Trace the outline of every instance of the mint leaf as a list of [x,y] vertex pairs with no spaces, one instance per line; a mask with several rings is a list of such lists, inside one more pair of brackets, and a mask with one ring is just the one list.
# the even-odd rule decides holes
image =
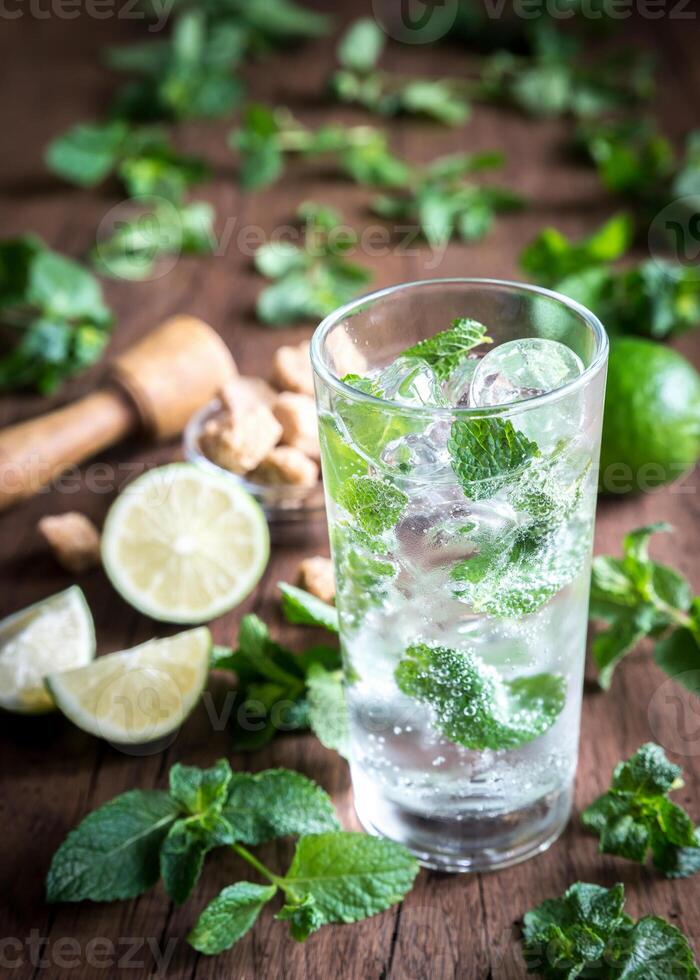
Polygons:
[[[680,877],[683,870],[693,873],[700,865],[700,845],[693,822],[683,810],[668,799],[668,793],[683,786],[680,767],[670,763],[661,747],[651,742],[642,746],[629,761],[616,766],[609,791],[597,799],[582,814],[582,824],[599,836],[601,853],[613,854],[641,863],[645,862],[648,852],[652,851],[655,867],[668,877]],[[676,853],[682,849],[683,855]]]
[[71,831],[54,855],[46,880],[48,902],[72,902],[87,899],[102,901],[131,898],[147,890],[159,879],[159,851],[162,843],[179,814],[179,807],[166,792],[134,790],[123,794],[87,815],[77,827]]
[[279,837],[317,833],[337,829],[339,825],[330,798],[316,783],[298,773],[283,769],[272,769],[257,774],[235,773],[221,814],[231,827],[232,841],[255,845]]
[[206,853],[213,844],[209,844],[205,836],[196,827],[192,827],[184,820],[178,820],[171,828],[161,848],[160,859],[160,873],[169,896],[176,905],[182,904],[189,896],[201,873]]
[[343,675],[341,670],[329,671],[319,664],[314,664],[307,673],[307,694],[309,710],[309,725],[323,746],[337,752],[347,758],[349,751],[349,729],[347,708],[343,686]]
[[201,158],[179,154],[171,145],[166,133],[158,127],[130,128],[123,120],[115,120],[105,124],[78,124],[51,142],[46,151],[45,158],[48,169],[71,182],[83,186],[94,186],[113,172],[117,172],[128,194],[133,197],[157,196],[179,201],[188,187],[203,180],[209,174],[206,165]]
[[440,79],[411,79],[377,70],[377,64],[382,54],[386,38],[381,28],[371,18],[361,18],[353,23],[342,37],[338,47],[338,58],[341,68],[335,72],[330,81],[331,90],[341,102],[361,105],[373,112],[384,115],[395,115],[402,113],[426,115],[448,125],[459,125],[469,117],[470,108],[466,98],[465,85],[460,80]]
[[445,380],[460,364],[469,351],[483,343],[492,343],[492,339],[487,336],[487,328],[473,319],[467,318],[460,318],[453,321],[450,328],[420,342],[404,351],[402,357],[421,359],[431,366],[438,380]]
[[334,633],[338,633],[338,615],[335,607],[300,588],[281,582],[279,586],[282,596],[282,610],[286,620],[293,624],[314,626],[322,628]]
[[298,903],[285,904],[275,917],[278,920],[290,922],[290,935],[296,940],[302,942],[306,940],[308,936],[323,926],[325,922],[322,912],[318,909],[312,896],[307,894],[302,901]]
[[324,482],[326,490],[332,499],[336,499],[345,481],[351,477],[367,474],[369,464],[348,443],[348,439],[340,430],[338,420],[330,415],[319,414],[319,437],[323,448]]
[[113,318],[110,310],[105,306],[99,282],[92,274],[77,263],[47,248],[39,238],[28,236],[0,240],[0,327],[5,328],[9,343],[0,361],[0,391],[30,387],[44,394],[55,390],[62,381],[89,366],[99,358],[108,341]]
[[372,18],[360,18],[352,23],[340,40],[337,51],[339,60],[342,66],[361,73],[367,73],[375,67],[382,53],[385,44],[386,36],[380,26]]
[[113,116],[135,121],[172,120],[219,117],[233,110],[240,102],[243,90],[240,81],[232,75],[232,69],[238,66],[245,52],[247,41],[245,30],[237,23],[209,17],[203,9],[185,9],[177,14],[171,34],[167,40],[142,43],[108,50],[106,58],[109,68],[138,76],[120,91],[113,106]]
[[408,502],[408,495],[387,481],[367,476],[354,476],[345,481],[339,491],[337,501],[357,522],[362,530],[370,535],[379,535],[393,528],[399,520]]
[[[668,202],[663,199],[666,195],[671,196],[669,185],[675,168],[674,150],[669,140],[658,132],[655,126],[647,120],[630,119],[618,121],[593,121],[580,126],[576,140],[577,144],[596,166],[602,182],[609,190],[635,200],[661,207]],[[684,196],[679,191],[672,196]]]
[[337,570],[337,600],[343,611],[344,622],[347,628],[356,628],[360,626],[367,611],[383,602],[386,596],[388,582],[396,577],[398,569],[392,562],[376,555],[375,551],[380,550],[383,543],[376,538],[368,540],[366,535],[344,525],[339,525],[332,531],[332,541]]
[[371,206],[380,217],[417,224],[424,238],[433,246],[442,245],[455,236],[467,241],[479,241],[490,229],[497,214],[523,207],[523,198],[515,192],[503,187],[482,185],[466,180],[466,176],[477,171],[501,166],[503,161],[498,153],[456,154],[436,159],[427,167],[414,171],[404,187],[392,194],[376,197]]
[[252,927],[264,905],[273,898],[277,890],[275,885],[262,886],[248,882],[239,882],[222,890],[218,896],[204,909],[187,939],[188,943],[198,951],[207,955],[214,955],[228,949]]
[[190,894],[200,875],[206,853],[214,847],[231,841],[230,827],[221,815],[233,774],[227,760],[221,759],[210,770],[176,764],[171,768],[169,777],[171,798],[190,816],[175,822],[162,845],[160,857],[161,874],[168,894],[176,904],[181,904]]
[[281,884],[288,896],[292,895],[299,901],[310,897],[315,907],[315,921],[350,923],[376,914],[399,902],[411,887],[418,870],[418,865],[415,859],[404,847],[389,840],[358,833],[337,831],[333,833],[316,834],[303,837],[299,840],[291,866]]
[[555,228],[545,228],[520,254],[520,265],[524,272],[537,281],[552,286],[568,276],[588,268],[616,260],[625,254],[632,244],[634,228],[631,218],[626,213],[619,213],[611,218],[599,229],[584,239],[573,243]]
[[496,670],[482,662],[473,653],[419,643],[408,648],[395,670],[396,685],[405,694],[429,705],[433,710],[437,727],[453,742],[475,750],[491,749],[498,750],[517,748],[533,740],[550,728],[563,708],[566,694],[566,685],[562,676],[545,673],[503,681]]
[[654,648],[654,662],[672,678],[695,694],[700,695],[700,602],[696,597],[691,608],[691,622],[689,628],[677,628],[658,641]]
[[623,542],[623,558],[600,556],[594,559],[592,567],[590,617],[607,622],[607,629],[598,633],[593,642],[592,651],[599,670],[599,682],[604,689],[609,688],[616,664],[647,635],[658,636],[670,627],[681,627],[681,639],[673,641],[669,636],[659,644],[661,662],[667,659],[673,677],[672,651],[682,645],[690,660],[680,659],[676,666],[680,667],[693,662],[693,636],[686,644],[683,632],[691,627],[692,619],[689,613],[692,596],[688,582],[674,569],[651,560],[648,554],[649,540],[655,533],[672,530],[667,524],[654,524],[637,529],[626,536]]
[[455,587],[455,596],[471,606],[474,610],[501,617],[528,615],[536,611],[581,573],[588,559],[588,547],[583,536],[570,539],[565,526],[558,528],[541,528],[533,521],[518,528],[510,534],[487,538],[480,552],[454,565],[451,574]]
[[602,116],[646,100],[651,94],[651,61],[634,51],[616,52],[599,57],[593,62],[580,56],[576,39],[570,34],[555,30],[545,21],[534,35],[534,52],[529,56],[520,56],[498,51],[485,65],[477,95],[484,100],[513,105],[531,115],[549,117],[568,115],[583,118]]
[[202,815],[211,808],[219,810],[227,796],[228,788],[233,775],[230,765],[226,759],[220,759],[213,768],[203,769],[176,764],[172,766],[169,774],[170,794],[182,809],[191,815]]
[[346,227],[343,236],[333,234],[342,222],[342,215],[334,210],[312,202],[307,202],[298,209],[298,218],[305,226],[304,246],[294,251],[285,247],[284,261],[280,263],[281,249],[280,244],[262,246],[255,255],[256,270],[275,281],[259,295],[256,310],[261,322],[274,326],[325,316],[354,297],[372,279],[372,273],[364,267],[350,261],[345,255],[356,243],[356,234]]
[[448,446],[454,471],[467,497],[473,500],[483,499],[491,496],[504,486],[517,470],[540,455],[539,447],[513,426],[511,421],[493,417],[481,419],[456,419],[453,423]]
[[597,885],[578,882],[569,888],[561,898],[546,900],[524,916],[523,937],[523,954],[529,972],[550,980],[572,980],[577,977],[607,980],[696,980],[698,972],[690,945],[681,932],[660,918],[647,915],[635,923],[624,911],[624,887],[618,884],[609,889]]
[[156,199],[152,206],[148,204],[132,219],[118,222],[110,236],[98,242],[91,251],[91,259],[95,268],[104,276],[137,281],[152,276],[159,258],[166,256],[197,255],[211,253],[216,242],[213,230],[214,212],[209,202],[192,202],[185,204]]
[[109,175],[115,166],[128,133],[129,126],[122,120],[113,120],[104,124],[82,123],[75,126],[51,142],[45,151],[45,161],[49,170],[69,181],[85,187],[95,186]]

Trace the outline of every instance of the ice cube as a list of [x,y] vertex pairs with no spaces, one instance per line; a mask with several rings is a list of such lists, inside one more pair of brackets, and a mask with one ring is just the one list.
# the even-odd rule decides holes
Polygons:
[[449,451],[447,447],[451,428],[451,422],[440,419],[427,425],[422,432],[409,434],[387,444],[381,455],[381,461],[387,466],[408,478],[419,479],[430,478],[432,482],[452,476]]
[[442,406],[446,404],[438,381],[432,369],[426,362],[412,358],[399,357],[380,372],[374,379],[384,398],[390,400],[413,406]]
[[470,404],[474,407],[508,404],[557,389],[579,376],[583,370],[582,360],[568,347],[557,341],[538,338],[527,338],[507,342],[488,352],[478,363],[472,379],[470,391]]
[[465,407],[469,405],[469,397],[472,381],[478,364],[481,359],[482,355],[470,354],[460,362],[456,369],[442,383],[442,393],[448,404],[457,407]]

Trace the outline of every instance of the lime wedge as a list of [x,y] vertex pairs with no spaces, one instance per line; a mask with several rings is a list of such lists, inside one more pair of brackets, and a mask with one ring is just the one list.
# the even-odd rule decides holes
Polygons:
[[178,728],[198,701],[207,679],[212,638],[207,628],[197,628],[169,638],[152,640],[132,649],[103,656],[84,667],[47,676],[46,684],[60,710],[75,724],[86,732],[119,744],[140,744],[161,738]]
[[11,711],[31,714],[51,711],[55,706],[44,685],[43,679],[49,673],[81,666],[90,662],[95,657],[95,637],[92,617],[82,590],[76,585],[67,590],[43,600],[0,621],[0,707]]
[[109,511],[102,536],[102,558],[107,575],[121,596],[139,611],[158,621],[193,624],[204,623],[236,606],[249,594],[261,577],[269,558],[269,533],[264,515],[257,502],[232,479],[188,464],[173,464],[149,471],[126,487]]

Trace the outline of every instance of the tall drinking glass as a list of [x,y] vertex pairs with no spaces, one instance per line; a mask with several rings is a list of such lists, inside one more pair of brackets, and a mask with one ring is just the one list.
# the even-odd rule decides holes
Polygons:
[[428,867],[461,871],[497,868],[525,859],[548,847],[565,827],[570,811],[577,758],[598,463],[608,343],[598,318],[575,302],[541,288],[491,280],[447,279],[411,283],[382,290],[340,308],[317,328],[312,344],[328,518],[335,572],[350,733],[350,761],[356,809],[365,828],[406,844]]

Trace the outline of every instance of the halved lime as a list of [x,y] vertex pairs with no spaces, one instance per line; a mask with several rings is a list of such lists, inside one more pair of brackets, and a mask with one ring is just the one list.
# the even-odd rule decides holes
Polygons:
[[208,629],[201,627],[169,638],[152,640],[134,648],[101,657],[84,667],[47,676],[46,684],[58,707],[71,721],[86,732],[119,744],[140,744],[161,738],[178,728],[198,701],[207,679],[211,646],[211,637]]
[[0,622],[0,707],[11,711],[30,714],[51,711],[55,706],[44,685],[43,679],[47,674],[81,666],[90,662],[95,657],[95,635],[92,617],[82,590],[77,585],[9,616]]
[[196,624],[206,622],[239,604],[259,582],[269,558],[269,533],[264,515],[257,502],[232,479],[184,463],[170,465],[151,470],[126,487],[109,511],[103,531],[102,556],[105,570],[116,590],[137,610],[159,621]]

